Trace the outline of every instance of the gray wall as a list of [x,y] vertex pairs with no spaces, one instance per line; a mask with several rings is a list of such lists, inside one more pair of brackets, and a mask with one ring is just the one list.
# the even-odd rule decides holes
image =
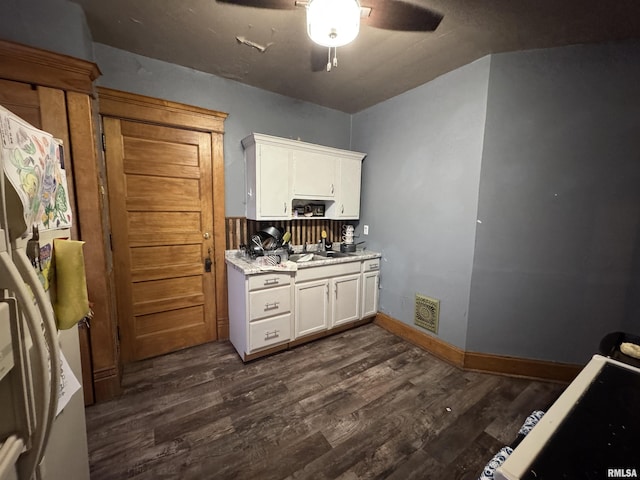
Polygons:
[[225,112],[230,114],[225,123],[225,172],[226,216],[244,216],[244,166],[241,139],[253,132],[268,134],[288,138],[299,138],[304,141],[342,148],[349,148],[351,118],[348,114],[297,100],[191,69],[152,59],[96,43],[94,47],[96,61],[103,74],[98,80],[98,85]]
[[355,115],[353,121],[353,149],[368,153],[363,165],[362,210],[357,232],[362,233],[363,224],[370,225],[370,235],[359,239],[367,239],[369,248],[383,252],[380,310],[408,324],[413,325],[415,292],[439,299],[441,303],[439,338],[465,349],[467,326],[467,313],[475,237],[477,205],[490,59],[486,57],[435,80]]
[[84,12],[79,5],[63,0],[2,0],[0,8],[0,38],[68,55],[87,60],[93,60],[92,45],[92,39],[86,23]]
[[608,331],[621,330],[640,333],[640,122],[637,108],[640,103],[640,45],[586,46],[495,55],[480,60],[353,116],[302,102],[200,72],[93,43],[81,7],[65,0],[4,0],[0,20],[0,38],[95,61],[103,72],[100,85],[227,112],[231,114],[225,124],[226,215],[233,216],[244,214],[244,170],[240,140],[253,131],[368,152],[363,168],[362,215],[356,231],[361,235],[364,223],[369,225],[368,247],[383,252],[381,311],[411,325],[416,291],[442,300],[439,338],[466,350],[568,362],[583,362],[596,350],[599,339]]
[[623,329],[640,333],[639,297],[640,267],[640,114],[640,43],[620,46],[582,46],[496,55],[492,57],[479,201],[477,236],[472,281],[467,342],[468,350],[555,361],[584,362],[596,351],[601,337],[608,332]]

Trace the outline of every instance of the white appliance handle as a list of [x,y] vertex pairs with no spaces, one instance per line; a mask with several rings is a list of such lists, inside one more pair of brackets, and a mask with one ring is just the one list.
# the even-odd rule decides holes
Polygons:
[[[7,251],[0,251],[0,275],[4,280],[2,287],[10,290],[15,296],[21,308],[21,312],[26,322],[32,341],[35,357],[32,367],[34,398],[42,401],[35,401],[35,411],[36,421],[30,447],[21,460],[20,470],[24,473],[23,478],[29,478],[33,477],[44,453],[49,428],[49,412],[51,401],[51,384],[53,379],[54,371],[58,371],[58,383],[59,381],[59,367],[51,370],[51,379],[49,371],[51,366],[48,359],[52,359],[46,344],[41,319],[26,288],[25,283],[12,259]],[[53,342],[54,350],[58,347],[57,342]]]
[[45,425],[43,456],[48,440],[52,426],[56,416],[60,387],[61,362],[56,323],[52,305],[50,299],[37,276],[24,247],[13,249],[13,260],[16,265],[24,280],[29,286],[35,296],[36,300],[43,322],[43,330],[47,344],[49,347],[49,356],[51,368],[50,383],[50,400],[48,406],[47,419]]
[[21,455],[25,447],[23,440],[14,435],[9,436],[0,447],[0,478],[8,478],[9,473],[14,469],[19,456]]

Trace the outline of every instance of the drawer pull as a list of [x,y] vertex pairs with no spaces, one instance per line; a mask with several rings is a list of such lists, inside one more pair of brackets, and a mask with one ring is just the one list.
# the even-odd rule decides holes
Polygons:
[[270,331],[265,332],[265,340],[267,340],[279,337],[279,330],[278,331],[277,329],[271,332],[268,332]]
[[266,303],[264,309],[266,310],[264,311],[269,310],[278,309],[279,307],[279,302],[274,302],[272,303]]
[[273,278],[271,279],[267,279],[264,281],[264,285],[274,285],[279,283],[279,279],[277,278]]
[[369,267],[370,270],[378,269],[379,268],[379,264],[371,264]]

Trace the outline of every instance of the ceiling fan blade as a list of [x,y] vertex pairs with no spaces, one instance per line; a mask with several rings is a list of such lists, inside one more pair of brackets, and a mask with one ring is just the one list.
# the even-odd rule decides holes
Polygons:
[[360,20],[365,25],[388,30],[405,31],[435,31],[444,16],[432,10],[400,0],[365,0],[361,2],[362,6],[371,8],[371,12],[369,16]]
[[296,9],[296,4],[295,0],[216,0],[217,3],[222,3],[231,4],[239,6],[260,8],[271,9]]

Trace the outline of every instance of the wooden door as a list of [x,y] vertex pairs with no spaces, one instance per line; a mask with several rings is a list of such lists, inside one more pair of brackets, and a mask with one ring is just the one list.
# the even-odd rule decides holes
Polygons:
[[216,339],[215,288],[213,266],[205,263],[214,258],[213,223],[213,203],[211,133],[104,117],[104,126],[111,225],[122,359],[126,362],[147,358]]

